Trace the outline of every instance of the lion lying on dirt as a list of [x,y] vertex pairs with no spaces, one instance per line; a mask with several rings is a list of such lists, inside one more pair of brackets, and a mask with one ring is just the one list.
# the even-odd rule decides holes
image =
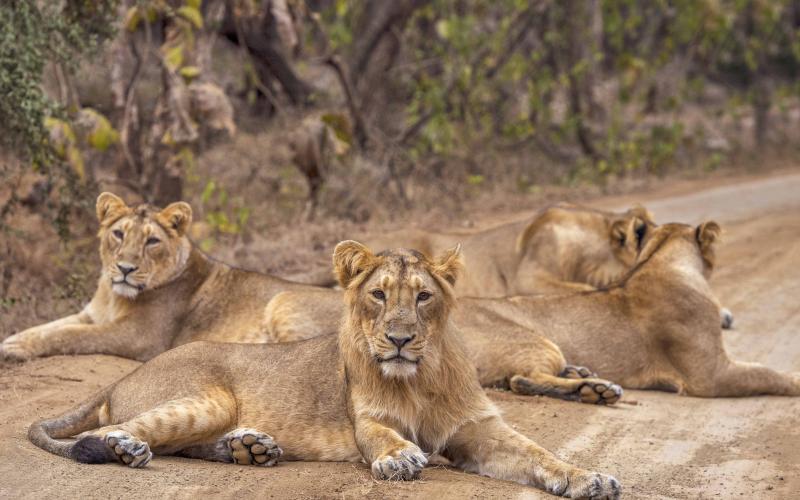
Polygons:
[[649,228],[654,226],[651,213],[639,205],[623,213],[614,213],[563,203],[544,209],[532,219],[508,224],[471,234],[437,233],[414,229],[406,229],[368,240],[366,245],[379,249],[404,247],[416,249],[427,255],[434,255],[458,244],[463,244],[466,267],[465,275],[456,288],[457,294],[462,297],[501,297],[524,294],[555,293],[573,290],[592,290],[609,284],[620,277],[632,266],[638,252],[641,239]]
[[[368,241],[368,245],[374,248],[415,248],[429,255],[433,255],[460,242],[463,243],[467,270],[456,291],[459,296],[489,298],[575,291],[589,291],[608,286],[622,277],[634,265],[644,238],[655,226],[652,214],[639,204],[622,213],[609,212],[566,203],[562,203],[543,210],[531,220],[508,224],[470,235],[433,233],[414,229],[399,231]],[[733,316],[730,311],[720,306],[720,318],[723,329],[733,328]]]
[[118,196],[104,192],[98,198],[96,207],[100,226],[99,234],[102,271],[96,292],[90,303],[79,313],[11,335],[0,346],[0,357],[19,359],[60,354],[110,354],[144,361],[172,347],[196,340],[239,342],[263,342],[265,337],[261,327],[264,306],[277,292],[304,287],[272,276],[237,269],[210,259],[192,246],[185,233],[192,220],[192,208],[184,202],[173,203],[162,210],[148,205],[129,207]]
[[[729,358],[723,346],[719,320],[719,304],[706,282],[715,262],[714,247],[721,228],[714,222],[707,222],[696,227],[680,224],[665,224],[649,232],[633,269],[620,282],[605,289],[556,295],[523,296],[501,299],[460,298],[452,316],[469,351],[473,355],[482,381],[508,379],[513,390],[524,393],[531,382],[512,375],[528,355],[519,348],[526,342],[540,342],[545,335],[571,362],[587,367],[627,388],[668,390],[692,396],[717,397],[765,394],[799,396],[800,392],[800,373],[781,373],[761,365],[734,361]],[[268,308],[267,329],[272,341],[291,341],[326,333],[335,330],[340,297],[335,290],[283,292],[275,297]],[[545,381],[540,378],[533,386],[540,392]]]
[[[47,451],[87,463],[118,461],[136,468],[148,464],[153,452],[243,464],[274,465],[280,456],[288,460],[339,461],[367,461],[376,479],[416,479],[426,464],[429,453],[440,453],[460,468],[484,475],[536,486],[551,493],[574,498],[618,498],[621,486],[613,477],[576,468],[565,463],[507,425],[482,390],[448,315],[454,302],[452,287],[461,263],[457,252],[451,252],[432,262],[414,252],[388,252],[376,256],[355,241],[338,244],[334,254],[335,271],[345,292],[347,314],[338,335],[328,335],[300,343],[277,345],[246,345],[197,342],[164,353],[75,409],[58,418],[34,423],[29,430],[30,441]],[[58,440],[82,432],[76,441]]]

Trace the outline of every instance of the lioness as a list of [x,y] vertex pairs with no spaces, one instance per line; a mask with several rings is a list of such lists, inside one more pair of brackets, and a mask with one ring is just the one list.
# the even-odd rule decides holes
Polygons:
[[[460,298],[452,317],[471,353],[479,353],[476,362],[482,378],[493,376],[491,370],[508,373],[509,367],[519,364],[519,345],[527,341],[538,342],[542,334],[555,344],[571,362],[588,367],[628,388],[669,390],[688,395],[708,397],[746,396],[761,394],[800,396],[800,373],[781,373],[761,365],[730,360],[724,348],[720,329],[718,303],[706,281],[715,263],[714,249],[721,228],[715,222],[707,222],[696,227],[680,224],[668,224],[654,228],[647,235],[634,267],[620,282],[602,290],[554,295],[522,296],[500,299]],[[294,340],[328,332],[335,327],[334,311],[340,299],[335,291],[323,292],[318,290],[282,293],[276,296],[267,321],[270,338],[282,341]]]
[[[197,342],[164,353],[62,417],[32,424],[28,436],[34,444],[53,453],[87,463],[118,461],[133,467],[146,466],[153,452],[244,464],[273,465],[278,459],[328,461],[367,461],[376,479],[416,479],[427,462],[428,453],[441,453],[458,467],[484,475],[529,484],[566,497],[617,498],[621,488],[615,478],[570,466],[508,426],[482,390],[448,315],[454,301],[452,287],[461,264],[458,252],[451,252],[432,262],[415,253],[396,251],[375,255],[361,245],[345,241],[337,246],[333,257],[336,273],[345,292],[347,315],[338,333],[299,343],[276,345],[244,345]],[[68,442],[56,440],[80,433],[79,439]]]
[[265,304],[279,291],[300,289],[304,286],[266,275],[237,269],[208,258],[191,244],[185,233],[192,220],[192,208],[184,202],[173,203],[162,210],[148,205],[130,207],[120,198],[110,193],[102,193],[97,200],[96,209],[100,227],[99,234],[102,271],[94,298],[81,312],[10,336],[0,346],[0,356],[19,359],[60,354],[103,353],[144,361],[172,347],[196,340],[239,342],[263,342],[265,337],[261,326]]
[[[467,271],[456,290],[459,296],[491,298],[546,293],[561,293],[571,291],[588,291],[607,286],[619,279],[633,266],[646,233],[655,227],[652,213],[637,204],[625,212],[616,213],[565,203],[559,203],[540,212],[531,220],[508,224],[470,235],[436,233],[412,229],[395,232],[366,242],[372,248],[387,248],[405,246],[432,255],[463,241]],[[721,328],[728,329],[733,327],[733,314],[719,304]]]
[[620,277],[632,266],[638,252],[641,239],[649,227],[655,226],[651,214],[641,206],[636,206],[623,213],[613,213],[565,203],[561,203],[543,210],[532,219],[503,225],[473,234],[437,233],[415,229],[408,229],[365,240],[368,246],[379,249],[400,247],[413,248],[427,255],[434,255],[459,243],[463,244],[466,267],[465,275],[456,288],[457,294],[462,297],[502,297],[521,294],[554,293],[572,290],[590,290],[607,285]]

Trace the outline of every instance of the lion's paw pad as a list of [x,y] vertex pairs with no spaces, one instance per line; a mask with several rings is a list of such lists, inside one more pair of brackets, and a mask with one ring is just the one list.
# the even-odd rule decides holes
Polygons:
[[394,456],[384,456],[375,460],[372,464],[372,472],[374,477],[385,480],[410,480],[417,479],[428,461],[424,453],[417,447],[402,450]]
[[591,404],[610,405],[616,403],[623,394],[623,389],[618,385],[604,380],[599,382],[588,382],[580,387],[579,392],[580,402]]
[[620,496],[622,488],[618,480],[611,476],[606,474],[587,472],[570,478],[569,485],[562,495],[569,498],[589,498],[595,500],[617,500]]
[[276,444],[272,437],[264,433],[251,429],[238,429],[226,434],[225,438],[231,457],[235,463],[243,465],[274,466],[284,451]]
[[130,467],[137,468],[147,465],[154,455],[150,450],[149,445],[145,442],[137,439],[125,432],[121,431],[113,431],[105,435],[105,441],[108,446],[114,453],[119,461]]
[[597,375],[586,367],[571,365],[566,365],[560,376],[565,378],[578,379],[596,377]]

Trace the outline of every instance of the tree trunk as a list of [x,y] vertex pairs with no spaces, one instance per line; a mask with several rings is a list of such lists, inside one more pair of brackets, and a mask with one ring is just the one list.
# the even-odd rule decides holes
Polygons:
[[[312,89],[296,75],[282,48],[268,3],[260,14],[260,18],[236,18],[230,1],[226,7],[226,13],[219,32],[223,36],[235,44],[243,43],[253,58],[259,77],[263,83],[267,84],[274,79],[278,81],[293,104],[298,105],[306,104]],[[237,34],[236,23],[240,24],[243,41]]]

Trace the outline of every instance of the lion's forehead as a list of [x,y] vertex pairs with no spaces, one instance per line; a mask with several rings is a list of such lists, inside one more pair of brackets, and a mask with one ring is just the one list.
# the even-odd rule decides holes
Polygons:
[[419,255],[415,255],[407,251],[393,251],[384,257],[383,261],[374,274],[376,282],[384,289],[395,287],[409,286],[415,288],[419,288],[423,287],[427,279],[430,279],[430,272],[423,257]]
[[165,230],[157,220],[150,216],[141,217],[137,215],[132,215],[123,218],[111,227],[114,229],[121,229],[124,231],[126,240],[130,240],[136,238],[147,238],[151,236],[157,236],[163,238],[168,237],[169,233]]

